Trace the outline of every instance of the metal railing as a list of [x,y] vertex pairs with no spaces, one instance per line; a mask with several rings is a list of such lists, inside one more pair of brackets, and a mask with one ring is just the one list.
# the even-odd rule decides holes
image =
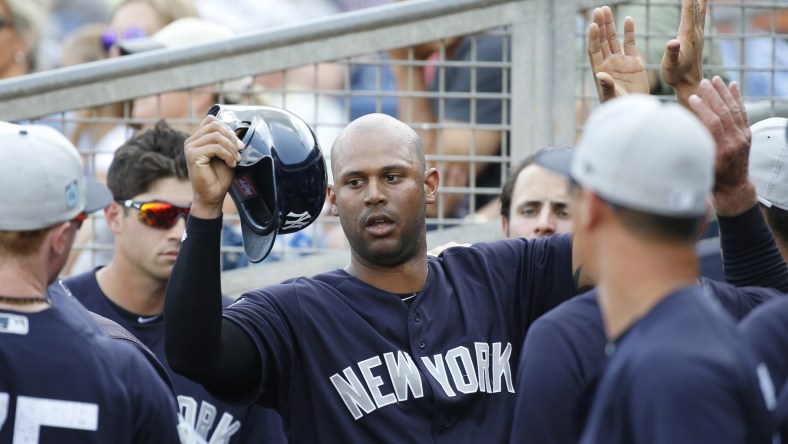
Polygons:
[[[475,103],[481,100],[500,100],[504,109],[502,122],[491,124],[439,120],[433,123],[402,119],[419,130],[447,131],[457,129],[499,132],[501,144],[498,154],[479,155],[472,144],[468,155],[452,156],[444,152],[439,136],[436,151],[427,158],[436,162],[465,162],[473,172],[484,164],[505,174],[510,162],[548,145],[572,145],[582,128],[584,117],[597,103],[585,54],[585,34],[590,9],[601,4],[613,4],[615,13],[639,4],[645,13],[638,25],[638,45],[665,47],[663,43],[674,36],[678,21],[665,30],[650,21],[659,8],[678,9],[680,0],[593,1],[514,0],[413,0],[265,30],[196,46],[155,51],[81,65],[0,81],[0,120],[39,120],[68,129],[77,123],[147,125],[151,121],[134,117],[127,106],[120,117],[81,116],[74,111],[176,91],[187,91],[192,100],[207,87],[221,97],[241,95],[247,101],[259,91],[239,88],[235,79],[280,76],[278,86],[266,85],[262,92],[268,102],[289,108],[294,102],[307,102],[313,114],[301,115],[315,130],[327,154],[332,136],[352,119],[351,105],[361,98],[369,99],[371,110],[385,112],[388,105],[401,103],[403,98],[427,98],[439,101],[460,97]],[[739,80],[747,93],[749,74],[764,72],[771,80],[767,92],[748,95],[748,109],[758,118],[786,114],[787,100],[779,91],[779,80],[788,73],[777,47],[787,41],[780,17],[788,8],[785,1],[748,0],[736,1],[710,0],[707,50],[721,42],[738,42],[738,46],[729,44],[723,58],[708,61],[706,69]],[[337,219],[323,216],[308,229],[309,242],[296,248],[283,247],[274,253],[281,261],[224,272],[225,290],[231,294],[296,275],[315,273],[347,263],[349,253],[336,232]],[[399,90],[386,85],[387,72],[399,66],[422,67],[440,73],[454,67],[467,67],[474,73],[486,68],[500,69],[505,79],[503,90],[493,93]],[[496,218],[462,217],[440,213],[428,220],[434,229],[427,234],[430,247],[452,240],[463,242],[497,239],[503,236]],[[490,62],[473,58],[463,64],[445,57],[447,43],[455,36],[498,35],[507,42],[502,60]],[[438,58],[395,60],[386,57],[387,50],[440,40]],[[750,66],[744,48],[749,42],[764,38],[772,40],[771,64]],[[443,188],[444,195],[496,194],[498,189],[480,187],[471,179],[470,184]],[[328,66],[339,70],[343,85],[327,86],[320,84],[321,68]],[[350,88],[351,78],[359,67],[366,67],[373,80],[361,89]],[[111,243],[93,240],[75,248],[98,251],[112,249]],[[192,126],[202,120],[202,114],[186,113],[181,123]],[[288,81],[306,70],[312,82],[297,84]],[[659,60],[648,59],[647,68],[658,72]],[[88,158],[102,154],[89,147],[82,149]],[[239,246],[225,246],[225,254],[243,251]],[[331,230],[340,241],[330,250]],[[323,112],[328,106],[338,109],[330,118]],[[762,24],[764,12],[768,29],[756,28]]]

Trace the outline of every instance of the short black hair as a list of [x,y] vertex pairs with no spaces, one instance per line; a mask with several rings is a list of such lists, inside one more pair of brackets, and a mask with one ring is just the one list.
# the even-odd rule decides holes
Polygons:
[[535,163],[535,159],[540,153],[560,149],[566,149],[566,147],[559,148],[551,146],[541,149],[527,156],[518,163],[509,169],[505,180],[502,185],[499,197],[500,203],[500,213],[502,217],[509,219],[511,215],[511,204],[513,191],[518,177],[522,170]]

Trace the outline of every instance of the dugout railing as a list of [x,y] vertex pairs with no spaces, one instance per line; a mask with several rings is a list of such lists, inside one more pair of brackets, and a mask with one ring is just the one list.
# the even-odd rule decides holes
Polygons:
[[[651,23],[659,8],[678,9],[679,0],[626,1],[478,0],[413,0],[240,35],[232,38],[191,47],[161,50],[33,74],[0,82],[0,120],[45,122],[66,129],[80,123],[147,124],[151,121],[137,121],[129,114],[114,118],[89,116],[74,111],[174,91],[195,91],[209,84],[222,97],[242,95],[244,102],[254,95],[249,89],[235,90],[238,78],[277,75],[283,79],[279,87],[267,87],[265,93],[273,103],[289,108],[289,100],[310,104],[311,115],[301,116],[326,140],[351,119],[351,104],[362,97],[373,110],[381,111],[402,96],[445,98],[457,93],[400,91],[386,86],[385,70],[395,64],[426,65],[439,73],[446,67],[500,68],[506,80],[502,91],[494,93],[467,92],[463,97],[473,100],[499,100],[506,106],[502,124],[465,124],[473,131],[500,131],[502,146],[499,155],[477,156],[472,145],[468,156],[448,156],[439,149],[429,160],[466,162],[472,166],[483,162],[505,174],[510,162],[547,145],[572,145],[582,128],[583,117],[597,104],[585,56],[585,32],[589,10],[603,3],[616,9],[640,5],[644,14],[638,27],[638,44],[663,45],[671,33]],[[748,96],[748,106],[758,118],[786,114],[786,97],[780,94],[780,81],[787,73],[779,49],[786,39],[782,21],[788,5],[785,1],[709,1],[709,42],[724,40],[729,46],[725,59],[709,59],[706,71],[726,73],[746,85],[751,73],[764,73],[770,80],[767,90]],[[307,230],[306,240],[297,247],[276,245],[275,260],[223,272],[224,290],[231,294],[296,275],[311,274],[348,263],[347,247],[331,248],[322,241],[337,219],[323,216]],[[503,61],[458,64],[443,59],[394,61],[385,57],[386,50],[458,36],[496,34],[509,41]],[[430,220],[429,247],[449,241],[470,242],[502,238],[500,223],[495,217],[450,217],[439,213]],[[286,79],[311,70],[316,80],[324,66],[334,67],[343,79],[342,86],[325,87],[318,82],[294,85]],[[748,64],[748,41],[772,39],[770,63]],[[471,180],[468,185],[444,188],[443,194],[497,194],[497,188],[481,189]],[[348,87],[359,67],[366,67],[373,80],[360,90]],[[111,248],[111,244],[93,238],[76,246],[77,250],[100,252]],[[442,130],[458,126],[441,120],[441,112],[436,123],[406,121],[416,128]],[[193,125],[201,120],[202,115],[187,115],[180,123]],[[328,102],[340,109],[329,117],[321,112]],[[647,68],[657,72],[660,60],[648,59]],[[242,250],[237,246],[224,246],[226,255]],[[87,159],[101,154],[82,147]]]

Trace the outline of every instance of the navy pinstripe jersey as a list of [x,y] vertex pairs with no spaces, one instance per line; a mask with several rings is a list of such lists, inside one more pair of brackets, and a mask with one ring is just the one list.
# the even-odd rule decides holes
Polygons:
[[105,337],[84,322],[85,318],[71,316],[69,310],[60,309],[55,301],[53,307],[36,313],[24,313],[0,309],[0,442],[69,442],[98,443],[179,442],[177,427],[177,406],[172,392],[141,353],[133,345]]
[[[95,278],[95,270],[66,279],[64,283],[78,300],[89,310],[115,321],[133,334],[144,344],[152,350],[168,371],[177,395],[181,413],[188,423],[209,442],[232,444],[259,443],[282,443],[286,442],[280,416],[271,410],[257,407],[230,405],[219,400],[200,385],[172,371],[167,362],[164,346],[163,316],[144,317],[133,314],[112,303],[101,290]],[[227,305],[233,301],[230,297],[224,297],[223,304]]]
[[254,341],[261,356],[264,374],[258,391],[236,400],[272,406],[280,410],[292,442],[504,442],[508,439],[515,396],[514,382],[515,366],[525,332],[534,319],[573,294],[570,236],[560,235],[534,241],[520,239],[478,244],[471,247],[447,249],[439,258],[429,258],[427,282],[409,307],[398,295],[378,290],[339,270],[307,278],[300,278],[245,294],[237,302],[224,310],[224,316],[242,327]]

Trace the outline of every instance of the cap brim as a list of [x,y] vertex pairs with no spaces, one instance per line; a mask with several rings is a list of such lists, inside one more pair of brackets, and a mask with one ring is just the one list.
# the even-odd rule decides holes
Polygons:
[[86,213],[91,213],[104,208],[111,204],[113,200],[112,194],[105,185],[90,177],[85,177],[86,193],[86,203],[84,211]]
[[538,153],[534,159],[534,163],[542,167],[570,178],[570,170],[574,150],[564,149],[561,150],[549,150]]
[[276,230],[275,230],[268,234],[264,235],[257,234],[242,217],[241,220],[241,227],[244,250],[249,260],[254,263],[260,262],[267,257],[271,250],[275,240],[276,234]]
[[117,45],[120,51],[121,55],[127,55],[141,53],[159,49],[164,49],[166,47],[152,38],[148,37],[146,38],[142,38],[128,39],[121,42]]

